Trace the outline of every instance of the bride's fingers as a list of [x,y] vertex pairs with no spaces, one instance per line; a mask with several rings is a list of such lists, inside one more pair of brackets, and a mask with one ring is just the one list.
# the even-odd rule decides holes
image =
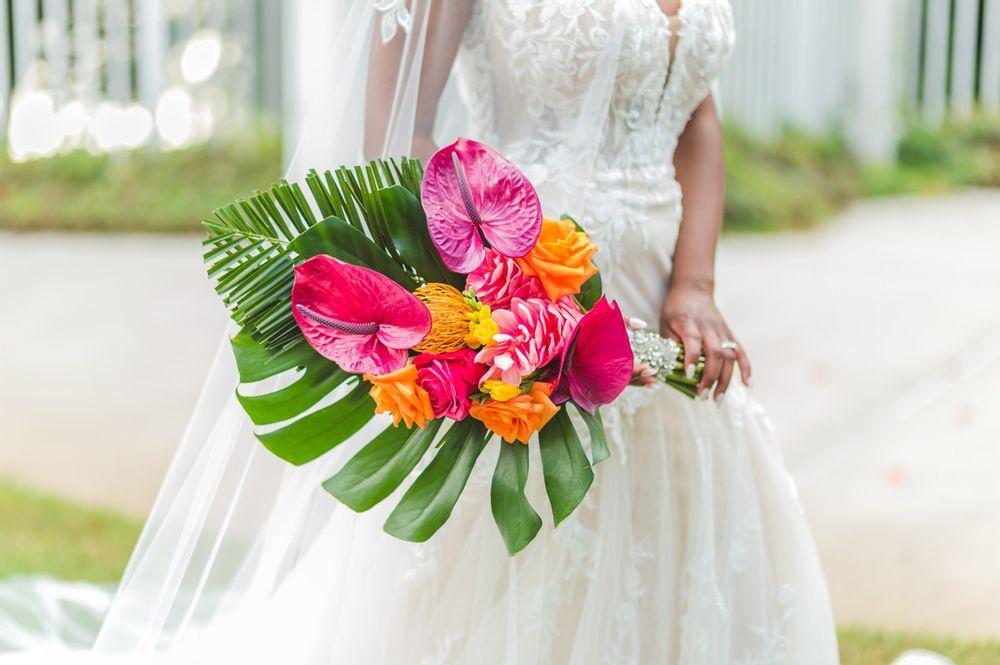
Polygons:
[[740,372],[744,385],[750,386],[752,370],[748,355],[740,344],[735,351],[737,364],[740,368]]
[[715,332],[711,330],[705,330],[703,336],[703,353],[706,357],[704,372],[698,387],[698,391],[699,397],[707,397],[709,392],[718,380],[723,366],[723,358],[721,346],[721,342]]
[[736,361],[736,354],[731,350],[724,350],[722,353],[723,360],[718,382],[714,395],[717,402],[721,402],[725,393],[728,388],[732,378]]
[[671,327],[672,331],[676,334],[684,348],[684,362],[685,372],[688,378],[692,378],[696,369],[699,358],[702,353],[702,336],[696,325],[688,319],[685,319],[674,323]]

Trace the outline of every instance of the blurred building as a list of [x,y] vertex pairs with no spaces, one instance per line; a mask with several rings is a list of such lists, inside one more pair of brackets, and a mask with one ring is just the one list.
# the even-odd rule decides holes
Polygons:
[[[9,153],[16,158],[37,157],[80,146],[99,151],[128,149],[152,144],[171,149],[197,142],[219,132],[245,126],[260,117],[282,118],[288,135],[294,133],[309,100],[309,67],[321,66],[323,45],[335,36],[337,0],[0,0],[0,123]],[[873,160],[891,159],[903,120],[909,115],[937,123],[949,116],[969,115],[977,106],[1000,112],[1000,0],[732,0],[739,34],[737,53],[721,84],[721,97],[726,119],[763,138],[793,126],[811,133],[841,132],[860,156]]]

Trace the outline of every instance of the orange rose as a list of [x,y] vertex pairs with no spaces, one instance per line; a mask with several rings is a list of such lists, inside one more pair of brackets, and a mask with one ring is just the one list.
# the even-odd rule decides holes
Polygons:
[[538,278],[552,301],[557,301],[561,296],[578,294],[583,283],[598,271],[591,259],[598,247],[590,241],[587,234],[577,230],[573,220],[555,220],[544,218],[539,238],[534,248],[524,257],[515,260],[523,273]]
[[407,427],[412,429],[414,423],[422,429],[426,427],[426,422],[435,418],[428,393],[417,384],[417,368],[411,363],[398,370],[381,376],[365,374],[363,378],[373,384],[370,393],[376,403],[375,413],[387,413],[392,414],[394,425],[398,426],[400,420],[404,421]]
[[531,435],[543,428],[560,409],[549,398],[553,388],[552,384],[541,382],[535,382],[528,393],[522,394],[503,402],[487,399],[470,407],[470,416],[482,421],[488,428],[509,443],[516,441],[527,444]]

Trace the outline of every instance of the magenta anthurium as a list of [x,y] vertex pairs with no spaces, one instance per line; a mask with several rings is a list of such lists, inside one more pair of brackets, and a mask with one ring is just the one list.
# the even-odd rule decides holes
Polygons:
[[419,343],[431,329],[431,315],[423,303],[395,282],[376,271],[343,262],[327,255],[317,255],[296,267],[291,299],[293,314],[307,341],[321,355],[333,361],[347,372],[381,375],[397,370],[406,364],[409,348]]
[[495,151],[475,141],[461,138],[454,143],[439,150],[428,160],[422,183],[422,202],[426,214],[429,233],[445,264],[452,272],[467,273],[477,268],[485,256],[485,240],[502,255],[513,258],[525,256],[536,244],[542,224],[542,212],[538,196],[528,179],[510,162]]
[[634,357],[624,319],[618,306],[602,297],[577,325],[571,341],[564,350],[559,373],[559,381],[554,400],[560,402],[570,398],[576,405],[593,414],[597,407],[613,402],[624,390],[631,380],[634,364]]

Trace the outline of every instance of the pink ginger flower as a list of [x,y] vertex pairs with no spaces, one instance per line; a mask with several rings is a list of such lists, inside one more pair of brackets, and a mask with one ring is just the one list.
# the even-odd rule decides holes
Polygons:
[[493,310],[492,316],[500,330],[494,337],[494,345],[483,348],[476,356],[476,362],[489,365],[479,384],[489,380],[500,380],[510,385],[519,386],[526,376],[560,356],[582,316],[575,302],[561,301],[555,304],[547,299],[526,299],[512,298],[508,309]]
[[478,299],[495,309],[507,309],[514,297],[522,300],[547,298],[547,294],[540,280],[536,277],[524,274],[515,260],[504,256],[493,249],[487,249],[482,263],[467,276],[466,286],[474,291]]

